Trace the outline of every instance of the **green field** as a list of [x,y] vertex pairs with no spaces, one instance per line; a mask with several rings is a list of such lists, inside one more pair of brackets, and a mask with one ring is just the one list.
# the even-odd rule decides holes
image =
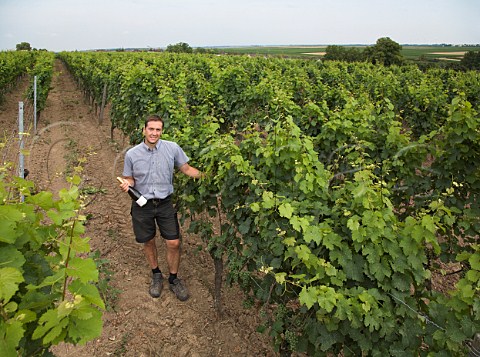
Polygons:
[[[305,57],[310,58],[320,56],[317,54],[325,51],[327,45],[309,46],[295,46],[256,46],[234,47],[220,47],[215,49],[223,53],[238,54],[263,55],[297,57]],[[401,53],[406,59],[415,59],[424,56],[427,58],[461,59],[464,51],[480,51],[480,46],[457,46],[403,45]],[[366,45],[345,46],[348,47],[366,47]]]

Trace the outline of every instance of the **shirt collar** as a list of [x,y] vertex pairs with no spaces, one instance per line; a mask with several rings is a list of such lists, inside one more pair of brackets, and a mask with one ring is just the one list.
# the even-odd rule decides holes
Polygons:
[[[150,148],[145,142],[146,141],[142,141],[143,147],[146,148],[144,149],[148,151],[152,151],[154,150]],[[158,150],[161,144],[161,139],[159,139],[155,146],[155,149]]]

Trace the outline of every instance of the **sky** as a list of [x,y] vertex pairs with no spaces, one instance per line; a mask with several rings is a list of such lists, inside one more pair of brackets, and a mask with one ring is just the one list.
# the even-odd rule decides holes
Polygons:
[[374,44],[378,38],[387,37],[400,44],[480,44],[480,0],[474,0],[0,0],[0,50],[13,50],[19,42],[28,42],[34,48],[55,51],[125,48],[163,48],[183,41],[193,47],[267,45],[287,45]]

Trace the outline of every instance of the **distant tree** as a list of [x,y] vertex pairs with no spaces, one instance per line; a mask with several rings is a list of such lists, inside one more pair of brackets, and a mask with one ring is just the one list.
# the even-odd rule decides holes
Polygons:
[[27,42],[22,42],[16,45],[16,49],[17,51],[21,50],[25,50],[30,51],[32,50],[31,45]]
[[384,37],[377,40],[376,44],[373,46],[367,47],[364,51],[366,58],[373,63],[382,64],[386,66],[397,65],[401,65],[404,61],[403,57],[401,53],[402,46],[388,37]]
[[343,48],[342,46],[334,45],[328,45],[325,50],[325,54],[323,57],[324,60],[341,60],[342,57],[343,59]]
[[193,52],[195,53],[206,54],[215,54],[219,52],[216,49],[210,48],[196,47]]
[[171,45],[168,45],[166,49],[166,52],[183,53],[192,53],[193,51],[192,47],[186,43],[182,42],[179,42],[179,43]]
[[480,70],[480,52],[478,51],[469,51],[467,52],[466,52],[463,58],[460,63],[462,67],[468,70]]
[[331,60],[351,62],[358,62],[364,60],[364,56],[361,50],[357,48],[334,45],[331,45],[326,47],[326,53],[323,57],[324,60]]

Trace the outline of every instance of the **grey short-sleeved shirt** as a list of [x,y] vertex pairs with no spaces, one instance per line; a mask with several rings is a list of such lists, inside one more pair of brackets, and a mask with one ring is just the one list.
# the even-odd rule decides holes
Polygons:
[[189,159],[179,145],[172,141],[159,140],[155,148],[151,149],[143,142],[128,150],[125,156],[123,175],[127,177],[133,177],[135,181],[135,188],[143,194],[146,199],[158,198],[162,199],[173,193],[173,178],[174,168],[180,167],[189,161]]

